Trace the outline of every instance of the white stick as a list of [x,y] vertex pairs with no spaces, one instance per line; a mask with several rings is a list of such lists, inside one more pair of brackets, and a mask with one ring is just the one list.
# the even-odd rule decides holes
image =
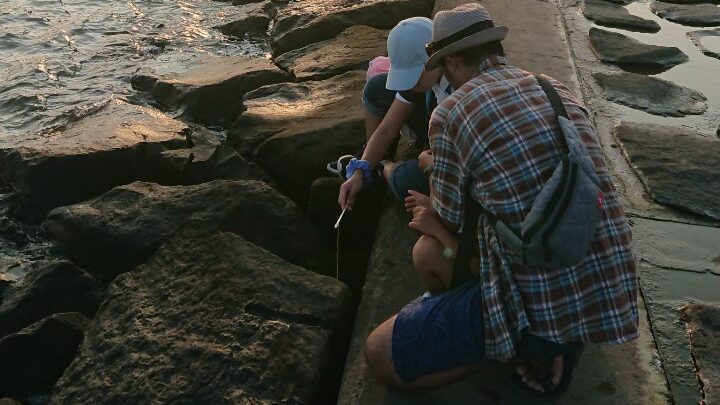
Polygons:
[[341,221],[347,209],[347,208],[343,210],[334,226],[334,229],[338,229]]

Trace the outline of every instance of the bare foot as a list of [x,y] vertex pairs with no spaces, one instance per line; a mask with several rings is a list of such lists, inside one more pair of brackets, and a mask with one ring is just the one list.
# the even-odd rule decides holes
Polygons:
[[414,190],[408,190],[409,196],[405,198],[405,208],[408,213],[412,214],[415,207],[431,208],[432,204],[429,196],[425,195]]

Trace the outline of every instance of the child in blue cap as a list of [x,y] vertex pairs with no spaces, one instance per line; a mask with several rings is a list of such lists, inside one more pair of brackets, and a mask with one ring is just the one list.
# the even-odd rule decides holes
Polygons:
[[[397,24],[390,32],[387,42],[388,55],[391,62],[390,71],[385,74],[379,74],[369,79],[363,92],[367,143],[360,158],[348,158],[349,162],[338,162],[337,168],[348,178],[341,187],[338,201],[342,209],[351,208],[360,190],[373,181],[373,172],[381,162],[384,156],[393,154],[401,129],[406,125],[415,136],[414,146],[421,150],[428,150],[427,132],[430,114],[435,106],[451,93],[448,81],[443,77],[440,69],[426,70],[424,66],[428,58],[425,45],[432,40],[432,21],[424,17],[412,17]],[[403,162],[383,162],[382,174],[397,197],[401,199],[407,198],[409,190],[415,190],[424,195],[430,194],[427,175],[432,169],[432,157],[429,151],[425,151],[416,159]],[[414,193],[410,200],[414,201],[418,194]]]

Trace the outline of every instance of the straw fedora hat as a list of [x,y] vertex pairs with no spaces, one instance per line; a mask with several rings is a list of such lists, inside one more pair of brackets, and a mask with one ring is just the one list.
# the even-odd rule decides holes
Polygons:
[[501,41],[506,37],[509,30],[506,26],[494,26],[492,19],[484,7],[476,3],[469,3],[457,7],[451,10],[438,12],[433,21],[432,42],[426,45],[426,51],[430,57],[425,66],[426,70],[435,69],[443,57],[466,49],[495,41]]

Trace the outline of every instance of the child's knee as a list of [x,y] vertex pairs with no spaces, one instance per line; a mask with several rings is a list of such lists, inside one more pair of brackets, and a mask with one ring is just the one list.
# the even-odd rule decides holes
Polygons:
[[443,249],[441,243],[434,237],[426,235],[422,235],[414,245],[412,255],[414,266],[420,270],[424,270],[428,265],[434,261],[437,261],[438,256],[442,255],[442,251]]
[[391,161],[384,161],[383,164],[383,178],[387,180],[388,178],[389,180],[396,166],[396,163]]

